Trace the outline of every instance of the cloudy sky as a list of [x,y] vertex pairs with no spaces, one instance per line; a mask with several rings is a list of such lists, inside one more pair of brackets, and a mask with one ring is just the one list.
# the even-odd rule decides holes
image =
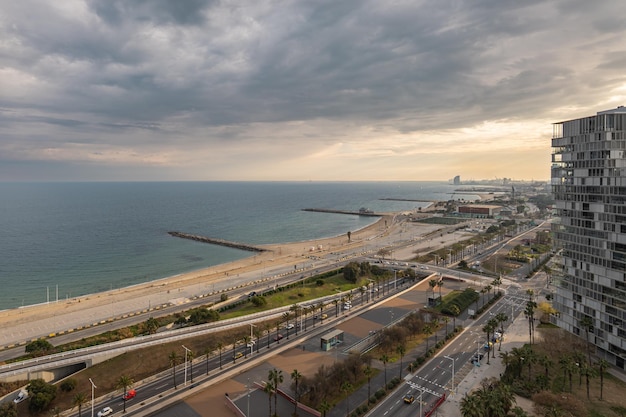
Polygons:
[[463,179],[549,179],[551,123],[594,114],[626,103],[626,2],[621,0],[433,0],[427,1],[279,0],[208,1],[198,0],[0,0],[0,180],[446,180],[460,174]]

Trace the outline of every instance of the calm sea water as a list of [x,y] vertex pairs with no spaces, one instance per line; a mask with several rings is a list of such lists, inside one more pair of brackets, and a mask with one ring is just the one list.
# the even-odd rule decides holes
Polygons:
[[413,210],[426,203],[386,201],[381,198],[440,200],[449,198],[455,187],[446,183],[430,182],[360,182],[356,183],[340,182],[177,182],[151,183],[0,183],[0,310],[49,301],[71,297],[127,286],[178,274],[251,256],[248,252],[171,237],[166,232],[174,230],[245,243],[258,244],[289,242],[333,236],[362,228],[374,222],[375,218],[335,214],[304,212],[302,208],[324,208],[356,211],[363,206],[375,211]]

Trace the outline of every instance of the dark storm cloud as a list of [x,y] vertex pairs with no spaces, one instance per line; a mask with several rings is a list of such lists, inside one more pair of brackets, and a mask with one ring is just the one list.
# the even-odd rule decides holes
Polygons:
[[[98,145],[95,151],[82,150],[83,154],[105,158],[125,145],[128,159],[152,145],[151,156],[159,161],[184,148],[199,149],[240,142],[262,148],[258,134],[266,141],[289,141],[290,131],[280,139],[268,132],[293,122],[297,136],[306,137],[312,154],[333,142],[351,142],[349,148],[355,150],[360,139],[349,136],[355,126],[368,126],[369,132],[382,132],[380,142],[393,133],[407,134],[458,128],[467,129],[491,120],[511,120],[542,117],[560,106],[584,108],[606,100],[607,90],[626,83],[622,65],[626,59],[623,36],[626,24],[619,18],[626,10],[626,4],[613,2],[514,0],[369,2],[359,1],[277,1],[231,2],[188,0],[68,0],[61,2],[24,1],[3,3],[0,18],[0,115],[0,151],[28,159],[45,143],[54,144],[57,158],[77,143]],[[261,124],[268,130],[257,133]],[[42,149],[41,158],[49,157]]]

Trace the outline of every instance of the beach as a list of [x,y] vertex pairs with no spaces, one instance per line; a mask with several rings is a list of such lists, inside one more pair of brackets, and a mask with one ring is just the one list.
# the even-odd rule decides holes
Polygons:
[[360,230],[352,232],[349,241],[347,234],[316,240],[259,246],[268,250],[236,261],[141,284],[59,301],[0,311],[0,326],[4,329],[0,338],[0,347],[9,347],[40,337],[72,331],[128,315],[155,310],[166,304],[184,304],[191,298],[225,289],[238,278],[258,277],[267,271],[301,263],[310,256],[320,256],[336,251],[356,250],[380,237],[393,232],[399,226],[393,222],[394,213],[380,217],[378,221]]

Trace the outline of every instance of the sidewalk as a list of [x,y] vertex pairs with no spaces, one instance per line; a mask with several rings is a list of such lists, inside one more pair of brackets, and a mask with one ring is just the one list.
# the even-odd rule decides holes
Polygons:
[[[462,381],[457,386],[456,393],[448,398],[439,408],[440,414],[449,417],[463,417],[460,408],[461,401],[465,395],[470,393],[480,386],[480,382],[484,379],[494,377],[499,379],[505,369],[498,352],[497,347],[495,347],[495,358],[491,357],[487,366],[486,356],[482,362],[480,367],[474,367],[469,364],[463,367],[457,374],[467,370],[467,366],[471,367],[469,371]],[[502,344],[501,352],[509,351],[514,348],[522,346],[528,342],[528,322],[521,313],[516,319],[505,331],[505,339]]]

